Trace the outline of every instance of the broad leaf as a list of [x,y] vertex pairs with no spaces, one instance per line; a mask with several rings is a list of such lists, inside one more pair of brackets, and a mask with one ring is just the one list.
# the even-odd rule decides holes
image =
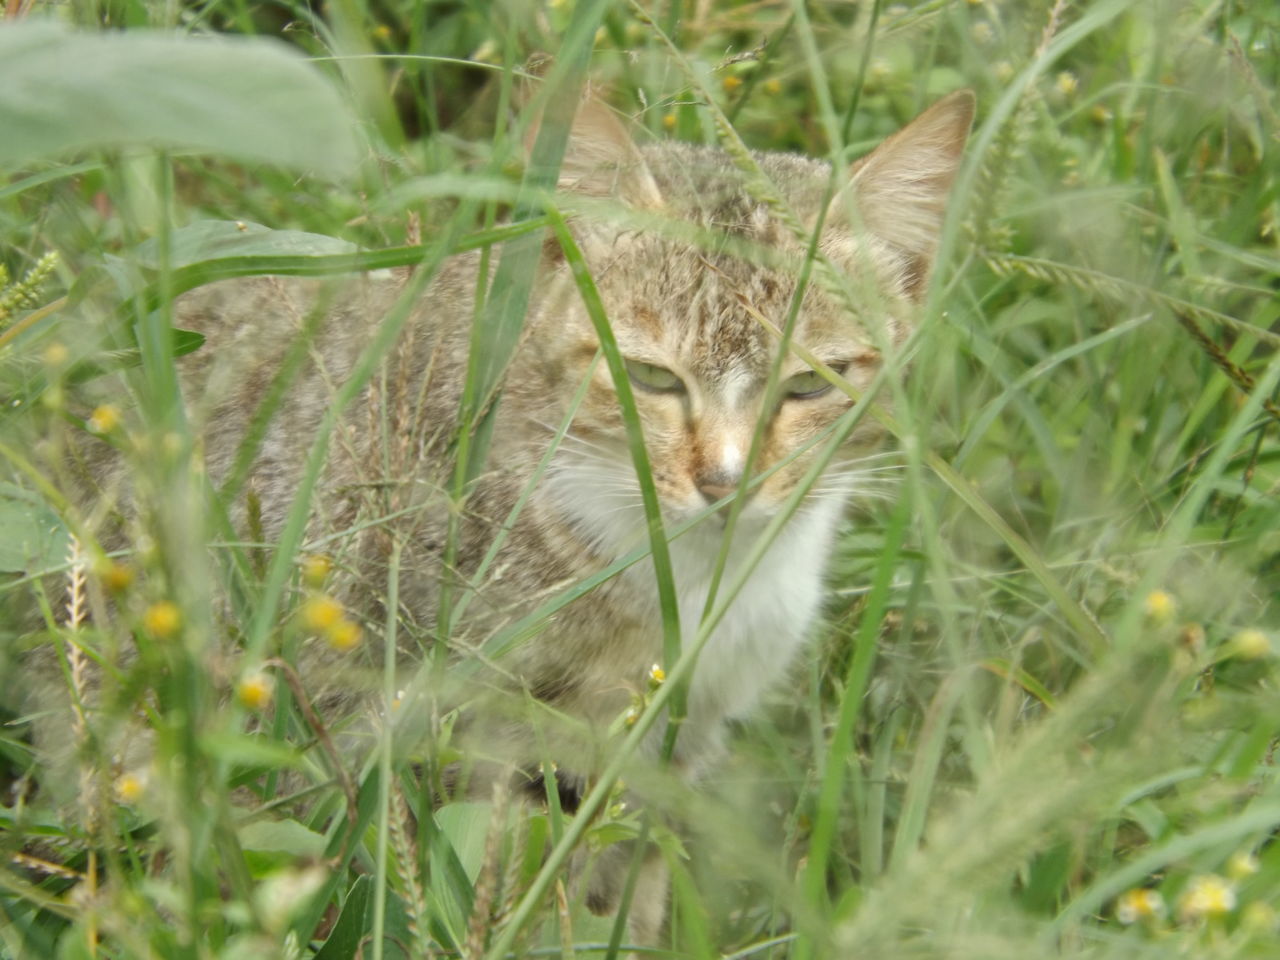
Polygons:
[[335,88],[302,58],[278,42],[263,39],[213,38],[194,39],[136,30],[125,33],[78,33],[52,22],[29,20],[0,26],[0,165],[14,168],[92,148],[148,147],[195,150],[283,166],[336,178],[352,173],[359,159],[358,143],[351,115]]

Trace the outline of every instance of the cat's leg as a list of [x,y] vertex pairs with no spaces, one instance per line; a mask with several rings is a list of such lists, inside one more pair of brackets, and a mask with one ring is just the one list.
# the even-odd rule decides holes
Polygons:
[[[627,907],[628,940],[636,947],[658,947],[664,929],[669,898],[670,878],[663,854],[655,845],[649,844],[643,853],[631,899]],[[637,852],[633,842],[616,843],[596,858],[590,869],[586,895],[586,905],[591,912],[599,916],[615,914],[623,908],[623,892]]]

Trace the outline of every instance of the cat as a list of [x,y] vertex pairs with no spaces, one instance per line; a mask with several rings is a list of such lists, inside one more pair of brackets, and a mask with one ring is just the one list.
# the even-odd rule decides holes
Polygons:
[[[793,340],[860,392],[903,341],[925,293],[949,192],[972,120],[974,97],[964,90],[941,100],[846,171],[831,199],[829,164],[791,154],[751,153],[778,198],[765,198],[726,150],[675,143],[636,144],[623,122],[598,101],[582,103],[570,131],[559,186],[570,199],[607,202],[638,217],[577,214],[569,220],[624,359],[665,528],[692,527],[669,543],[683,642],[694,640],[721,551],[730,499],[748,477],[722,582],[733,583],[757,539],[823,451],[823,439],[855,401],[794,354],[782,358],[776,399],[764,388],[779,349],[776,331],[786,319],[810,229],[822,218],[818,266],[795,319]],[[523,329],[494,410],[487,457],[459,512],[449,495],[481,259],[477,252],[450,257],[415,302],[396,345],[338,422],[310,509],[307,534],[350,571],[338,597],[372,634],[382,620],[392,543],[400,545],[397,613],[402,658],[412,664],[437,642],[441,583],[469,604],[448,639],[452,662],[476,661],[485,642],[545,602],[649,542],[641,493],[613,378],[561,244],[546,242]],[[203,347],[179,361],[182,388],[210,480],[225,482],[256,408],[299,332],[318,320],[304,363],[270,422],[231,514],[234,525],[272,543],[286,524],[316,432],[359,355],[411,279],[383,272],[342,283],[270,276],[217,282],[178,299],[173,324],[206,337]],[[495,662],[483,657],[472,688],[483,703],[463,722],[461,742],[499,764],[524,770],[534,793],[545,749],[558,764],[557,786],[570,810],[601,765],[607,731],[652,689],[663,663],[663,622],[653,563],[635,563],[541,623]],[[884,430],[864,416],[762,555],[700,653],[671,761],[682,777],[695,782],[723,753],[727,719],[747,716],[793,661],[821,610],[825,572],[842,519]],[[650,857],[630,917],[633,940],[652,944],[662,927],[666,885],[660,861]],[[354,687],[353,656],[316,656],[307,682]],[[569,428],[481,577],[476,573],[565,421]],[[549,748],[528,722],[527,698],[566,718]],[[138,459],[124,457],[98,481],[105,497],[137,484]],[[589,905],[604,912],[615,907],[617,870],[592,883]],[[654,218],[710,236],[710,245],[644,225]],[[642,752],[656,757],[666,731],[658,724]],[[446,558],[450,517],[456,517],[456,554]],[[569,401],[586,384],[576,413]]]

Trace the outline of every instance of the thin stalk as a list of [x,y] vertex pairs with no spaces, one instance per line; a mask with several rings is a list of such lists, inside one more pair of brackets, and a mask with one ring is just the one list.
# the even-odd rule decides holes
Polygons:
[[382,960],[384,952],[388,863],[390,844],[390,803],[392,779],[392,748],[395,725],[391,722],[396,694],[396,666],[398,611],[398,593],[402,544],[399,538],[394,538],[388,562],[387,609],[383,656],[383,721],[379,737],[377,839],[375,862],[375,883],[373,888],[372,947],[372,960]]

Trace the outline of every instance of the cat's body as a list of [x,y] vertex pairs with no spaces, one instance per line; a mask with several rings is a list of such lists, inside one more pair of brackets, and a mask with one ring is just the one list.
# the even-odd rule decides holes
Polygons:
[[[783,325],[796,284],[794,270],[769,267],[636,228],[580,219],[573,225],[629,369],[667,528],[686,524],[737,487],[745,471],[765,475],[743,506],[721,584],[733,584],[754,542],[822,450],[820,435],[853,405],[794,355],[783,358],[781,399],[766,412],[764,387],[778,342],[758,317]],[[456,663],[545,601],[647,543],[644,512],[613,385],[571,270],[549,244],[497,412],[489,455],[462,513],[451,595],[476,591],[448,639]],[[399,594],[402,656],[413,659],[439,640],[439,598],[453,479],[450,453],[467,365],[479,258],[472,253],[450,259],[413,307],[402,338],[339,422],[311,509],[308,538],[352,574],[344,599],[376,630],[392,541],[401,543]],[[186,395],[211,479],[225,481],[250,418],[312,310],[325,311],[306,361],[272,420],[232,517],[242,523],[249,498],[268,543],[277,536],[291,507],[315,433],[360,352],[391,308],[406,278],[372,274],[333,290],[323,281],[259,278],[215,284],[179,300],[174,325],[206,334],[206,346],[180,362]],[[972,114],[971,97],[950,97],[853,169],[853,205],[843,193],[832,207],[819,249],[830,265],[876,290],[861,319],[818,280],[810,285],[795,327],[795,339],[856,387],[867,386],[882,360],[877,348],[900,342],[923,290],[948,190]],[[677,767],[695,778],[719,753],[725,719],[750,713],[769,684],[783,675],[819,611],[826,565],[847,501],[857,493],[858,463],[880,440],[874,421],[865,417],[763,556],[701,653],[675,755]],[[564,745],[550,748],[563,770],[590,778],[601,736],[647,688],[663,650],[662,618],[653,568],[645,559],[558,611],[505,655],[474,674],[496,710],[517,691],[571,718]],[[672,145],[638,149],[602,107],[584,107],[570,139],[561,185],[582,195],[605,197],[802,260],[804,245],[766,204],[752,198],[726,153]],[[683,638],[690,643],[698,628],[723,540],[724,512],[710,515],[670,544]],[[818,220],[829,167],[796,156],[755,155],[804,228]],[[517,766],[536,767],[543,754],[513,713],[494,724],[479,720],[471,747]],[[587,371],[592,382],[563,442],[482,578],[475,572],[537,468]],[[640,909],[650,937],[661,916],[661,904]],[[761,451],[750,467],[745,461],[762,418]]]

